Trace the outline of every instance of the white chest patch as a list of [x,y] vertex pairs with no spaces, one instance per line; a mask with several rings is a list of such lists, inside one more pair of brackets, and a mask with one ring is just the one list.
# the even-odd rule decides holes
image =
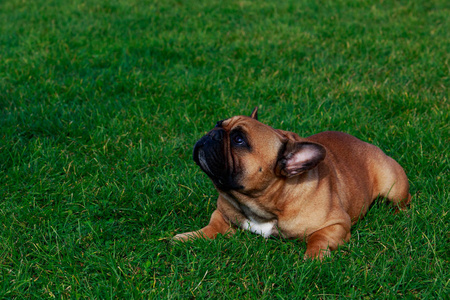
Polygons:
[[267,238],[277,231],[276,230],[275,226],[276,222],[275,220],[273,221],[261,223],[254,221],[250,220],[246,220],[241,224],[241,228],[245,230],[248,230],[256,234],[260,234],[261,235],[265,238]]

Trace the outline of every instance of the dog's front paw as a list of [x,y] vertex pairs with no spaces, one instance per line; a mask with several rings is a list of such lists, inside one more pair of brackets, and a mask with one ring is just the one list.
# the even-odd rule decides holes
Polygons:
[[313,259],[311,260],[317,259],[320,261],[327,257],[330,257],[331,253],[330,249],[329,248],[325,249],[317,248],[308,248],[305,253],[304,258],[304,260]]
[[194,231],[195,232],[190,232],[178,234],[173,237],[172,240],[176,242],[184,242],[186,241],[195,239],[200,237],[199,233]]

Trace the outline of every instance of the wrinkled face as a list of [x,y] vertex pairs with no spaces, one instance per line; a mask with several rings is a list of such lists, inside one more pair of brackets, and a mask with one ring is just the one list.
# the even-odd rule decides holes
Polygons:
[[216,187],[220,190],[224,191],[228,191],[232,190],[247,194],[256,194],[264,190],[276,176],[274,172],[280,149],[282,145],[281,137],[276,133],[274,129],[252,118],[243,116],[236,116],[217,123],[216,127],[209,132],[196,143],[193,156],[194,160],[211,179]]

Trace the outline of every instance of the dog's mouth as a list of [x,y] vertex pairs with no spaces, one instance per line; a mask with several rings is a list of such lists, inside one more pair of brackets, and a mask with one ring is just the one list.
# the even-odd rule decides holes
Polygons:
[[197,154],[198,165],[200,166],[202,170],[210,176],[214,176],[214,175],[211,169],[209,168],[208,163],[206,157],[205,151],[202,149],[198,149]]
[[227,162],[223,141],[215,139],[210,136],[206,135],[197,142],[194,148],[193,158],[196,163],[210,178],[218,189],[225,191],[226,190],[237,189],[242,188],[236,183],[237,179],[237,176],[232,174],[231,168]]
[[215,180],[219,180],[224,174],[226,170],[226,166],[225,159],[220,153],[221,149],[219,149],[221,145],[218,145],[218,143],[214,143],[206,137],[199,140],[195,146],[194,151],[194,160],[200,167],[211,179]]

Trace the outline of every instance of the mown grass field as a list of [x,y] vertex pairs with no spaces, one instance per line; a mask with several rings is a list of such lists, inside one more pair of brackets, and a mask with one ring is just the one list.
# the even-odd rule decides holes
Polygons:
[[[282,299],[389,298],[448,299],[450,243],[449,159],[450,143],[449,112],[450,6],[448,1],[312,1],[239,1],[33,0],[3,0],[0,4],[0,299],[48,298],[81,299],[154,299],[161,298]],[[190,159],[194,143],[219,120],[238,114],[249,114],[257,104],[260,108],[260,120],[274,127],[294,131],[304,136],[327,130],[344,131],[378,146],[404,166],[410,180],[413,203],[406,213],[393,214],[393,208],[378,202],[364,219],[353,228],[351,241],[322,263],[302,260],[306,246],[300,241],[264,238],[245,232],[212,241],[199,240],[183,245],[171,244],[171,236],[205,226],[214,207],[217,194],[211,182]]]

